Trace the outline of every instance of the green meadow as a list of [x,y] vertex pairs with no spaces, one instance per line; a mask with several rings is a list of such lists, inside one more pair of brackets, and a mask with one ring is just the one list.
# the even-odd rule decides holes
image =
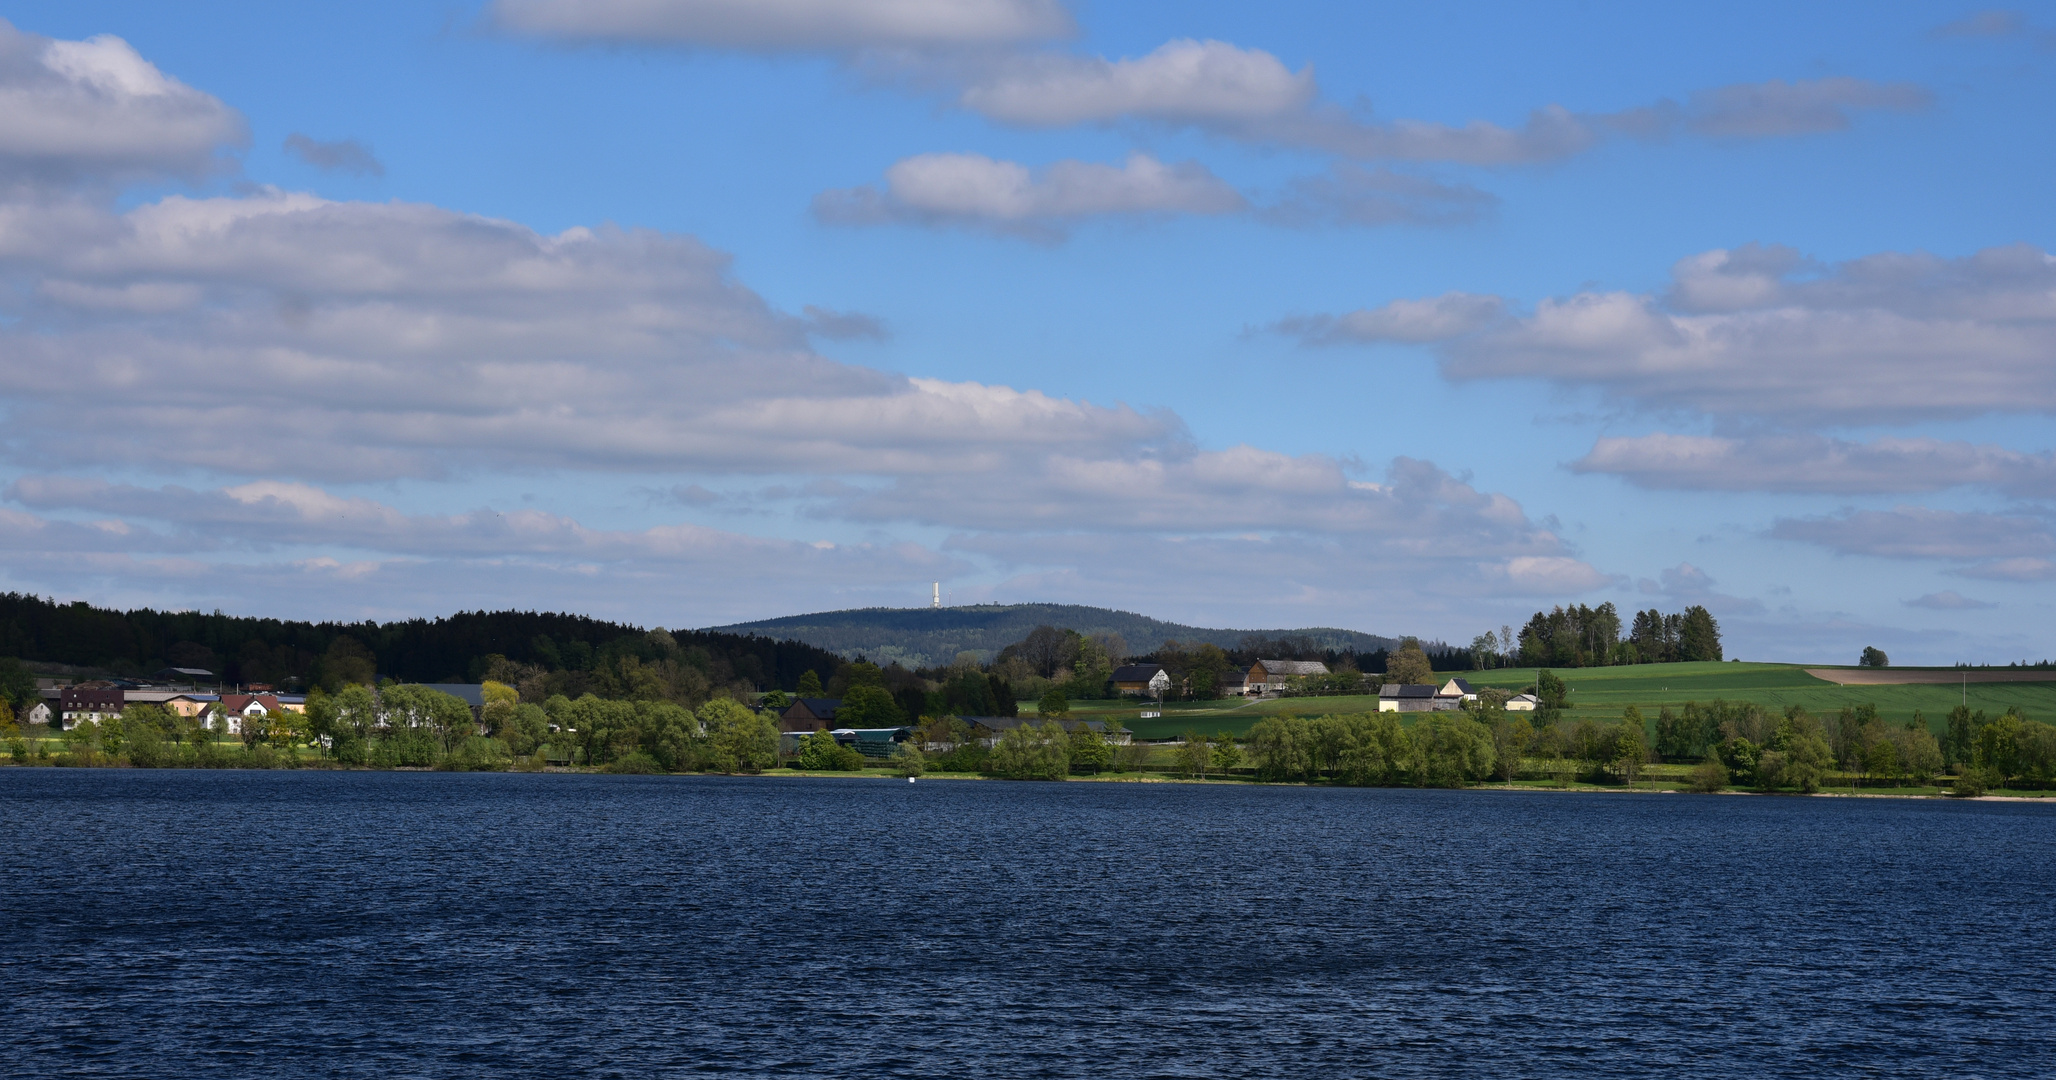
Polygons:
[[[1718,699],[1754,703],[1778,713],[1795,704],[1819,715],[1870,702],[1888,723],[1905,723],[1918,711],[1938,734],[1947,713],[1967,696],[1958,685],[1840,686],[1811,676],[1800,666],[1779,664],[1700,662],[1553,670],[1569,686],[1570,719],[1616,720],[1628,705],[1636,706],[1651,720],[1661,708]],[[1073,707],[1080,718],[1117,718],[1141,739],[1171,737],[1193,728],[1209,734],[1225,731],[1241,736],[1262,715],[1346,713],[1376,710],[1375,696],[1284,698],[1267,701],[1168,702],[1161,718],[1143,720],[1134,702],[1080,702]],[[2056,719],[2056,670],[2048,683],[1971,683],[1967,689],[1968,707],[1996,715],[2013,706],[2036,719]],[[1441,679],[1456,674],[1476,685],[1520,691],[1533,684],[1535,668],[1515,668],[1463,673],[1437,673]],[[1032,712],[1034,703],[1023,703],[1023,712]]]

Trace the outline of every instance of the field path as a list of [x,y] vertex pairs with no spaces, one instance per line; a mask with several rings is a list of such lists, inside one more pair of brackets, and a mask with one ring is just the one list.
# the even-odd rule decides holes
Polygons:
[[2014,683],[2021,682],[2044,683],[2056,682],[2056,669],[1870,669],[1806,668],[1806,673],[1816,678],[1841,685],[1896,685],[1921,684],[1958,685],[1966,681],[1970,683]]

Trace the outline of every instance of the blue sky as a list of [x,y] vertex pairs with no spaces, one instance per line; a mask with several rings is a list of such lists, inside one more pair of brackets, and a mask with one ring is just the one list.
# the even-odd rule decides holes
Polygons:
[[1847,661],[1869,643],[1908,663],[2048,657],[2056,574],[2056,280],[2047,179],[2056,160],[2056,10],[1921,5],[1061,4],[1054,0],[509,0],[444,6],[72,3],[11,5],[0,57],[0,351],[2,587],[99,602],[312,617],[391,617],[505,606],[571,609],[658,626],[701,626],[831,607],[919,604],[939,578],[957,602],[1047,600],[1117,606],[1211,626],[1335,625],[1461,641],[1556,603],[1712,608],[1742,658]]

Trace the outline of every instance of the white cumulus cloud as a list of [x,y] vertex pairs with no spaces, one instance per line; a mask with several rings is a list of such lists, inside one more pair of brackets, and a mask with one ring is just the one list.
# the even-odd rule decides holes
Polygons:
[[899,221],[933,225],[959,225],[1048,239],[1059,238],[1068,225],[1087,218],[1124,215],[1223,214],[1246,209],[1243,195],[1196,163],[1166,164],[1139,152],[1119,166],[1072,160],[1058,161],[1038,173],[1021,164],[970,153],[931,153],[904,159],[887,169],[884,185],[824,192],[815,202],[815,214],[827,223],[857,225]]
[[241,145],[248,138],[242,116],[215,98],[166,75],[119,38],[104,34],[84,41],[54,40],[22,32],[0,19],[0,182],[41,184],[163,176],[199,176],[221,167],[220,151]]
[[969,108],[998,121],[1025,126],[1054,127],[1134,118],[1180,123],[1242,122],[1302,112],[1318,91],[1310,67],[1294,72],[1270,53],[1218,41],[1172,40],[1141,57],[1116,60],[1063,54],[1028,54],[1003,65],[963,91],[960,102]]

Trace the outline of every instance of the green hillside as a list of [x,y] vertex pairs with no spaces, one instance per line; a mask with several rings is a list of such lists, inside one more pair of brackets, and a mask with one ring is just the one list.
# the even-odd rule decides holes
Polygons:
[[1121,611],[1076,605],[1046,604],[989,605],[936,608],[867,608],[800,615],[713,628],[711,632],[760,635],[799,641],[849,657],[861,655],[881,664],[897,661],[910,668],[947,664],[960,652],[971,651],[986,660],[1039,625],[1073,629],[1083,634],[1116,633],[1138,654],[1152,651],[1165,640],[1206,641],[1230,649],[1246,635],[1311,637],[1319,647],[1368,653],[1395,645],[1394,639],[1344,629],[1326,628],[1251,630],[1192,627]]
[[[1616,719],[1625,705],[1636,704],[1646,715],[1661,707],[1718,698],[1755,703],[1780,712],[1794,704],[1818,715],[1863,703],[1875,704],[1886,722],[1903,723],[1918,709],[1937,731],[1945,713],[1966,699],[1965,690],[1956,685],[1914,684],[1843,687],[1814,677],[1793,665],[1707,662],[1557,670],[1571,691],[1572,716]],[[1968,707],[1997,714],[2014,705],[2031,716],[2056,718],[2056,670],[2048,683],[1971,683],[1967,688]],[[1467,675],[1472,684],[1519,689],[1532,683],[1534,669],[1507,669]]]
[[[1814,677],[1795,665],[1705,662],[1554,670],[1570,688],[1570,719],[1617,720],[1627,705],[1634,704],[1652,721],[1661,708],[1720,699],[1758,704],[1779,713],[1794,704],[1818,715],[1865,703],[1874,704],[1887,723],[1904,723],[1920,710],[1933,731],[1940,732],[1947,712],[1965,699],[1965,689],[1955,685],[1840,686]],[[1142,720],[1134,703],[1085,703],[1075,706],[1080,715],[1116,717],[1142,738],[1172,737],[1192,727],[1206,734],[1223,731],[1242,735],[1261,715],[1290,713],[1304,715],[1371,711],[1377,707],[1375,697],[1285,698],[1256,702],[1238,699],[1214,702],[1168,703],[1161,718]],[[1996,715],[2013,705],[2036,719],[2056,719],[2056,669],[2049,682],[1971,683],[1967,688],[1968,707]],[[1459,673],[1474,685],[1521,690],[1532,684],[1535,668]],[[1024,703],[1023,712],[1033,712],[1033,703]]]

